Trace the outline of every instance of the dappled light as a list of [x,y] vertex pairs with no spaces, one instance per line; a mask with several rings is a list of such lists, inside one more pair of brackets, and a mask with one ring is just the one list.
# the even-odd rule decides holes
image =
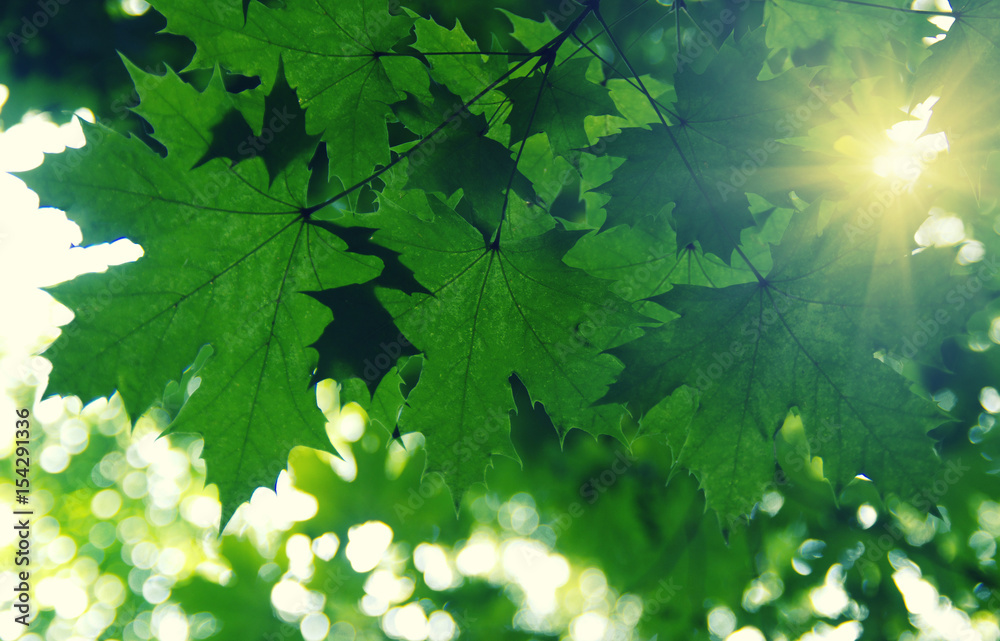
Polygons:
[[866,503],[858,507],[857,514],[857,519],[860,525],[863,529],[867,529],[873,526],[878,517],[878,511],[871,505]]
[[725,641],[766,641],[766,638],[758,628],[751,626],[745,626],[725,637]]
[[743,593],[742,608],[748,612],[756,612],[763,606],[779,598],[785,589],[783,583],[775,572],[765,572],[760,577],[753,580],[746,588]]
[[982,387],[980,394],[980,402],[984,410],[992,414],[1000,413],[1000,393],[992,386]]
[[735,630],[738,621],[734,613],[727,606],[717,606],[709,612],[707,621],[709,630],[712,635],[721,638],[725,638]]
[[810,591],[809,596],[812,606],[816,614],[828,618],[836,618],[846,609],[849,603],[849,597],[843,586],[845,576],[843,568],[840,564],[833,564],[827,572],[823,585]]
[[[477,499],[491,516],[455,546],[415,541],[408,558],[401,557],[393,529],[374,520],[346,527],[346,545],[331,531],[312,536],[288,530],[315,517],[322,500],[296,489],[283,471],[274,490],[262,488],[237,513],[230,527],[257,541],[263,551],[281,541],[284,569],[264,570],[260,576],[276,576],[269,597],[278,618],[296,626],[304,640],[347,638],[355,623],[337,620],[329,608],[335,595],[313,587],[323,564],[345,558],[354,572],[367,575],[356,604],[391,639],[447,641],[461,637],[461,621],[415,593],[422,586],[445,595],[461,590],[468,580],[510,587],[516,610],[512,624],[527,631],[563,630],[568,640],[639,639],[633,633],[644,612],[643,599],[621,592],[598,567],[578,566],[547,544],[530,538],[547,519],[533,495],[520,491],[501,501],[489,493]],[[83,558],[74,536],[63,533],[58,520],[47,517],[36,522],[35,537],[42,550],[39,561],[55,569],[77,562],[73,575],[43,578],[37,586],[39,606],[52,610],[62,620],[77,620],[77,631],[107,629],[133,589],[150,608],[127,624],[136,638],[185,640],[206,637],[218,629],[218,621],[183,609],[170,601],[176,585],[197,572],[225,585],[231,576],[210,538],[195,546],[167,533],[181,522],[190,533],[213,531],[219,515],[215,493],[202,489],[204,466],[195,458],[201,451],[200,442],[154,438],[158,425],[155,413],[142,417],[129,435],[120,406],[114,398],[82,407],[72,399],[45,401],[46,437],[64,450],[68,463],[61,474],[69,473],[76,459],[100,443],[121,442],[98,458],[94,471],[113,485],[93,488],[80,505],[95,520]],[[808,594],[810,608],[816,616],[830,621],[845,612],[859,612],[844,587],[845,569],[835,562]],[[741,612],[752,613],[784,601],[785,591],[780,574],[767,570],[745,587]],[[704,623],[715,639],[762,639],[758,627],[744,625],[740,615],[721,605],[710,610]],[[114,574],[102,574],[90,555],[111,545],[103,529],[109,524],[131,567],[127,585]],[[914,583],[912,565],[901,564],[893,578],[911,609],[934,608],[937,600],[923,583]],[[818,622],[800,641],[855,641],[864,622],[848,621],[835,625]],[[801,540],[787,567],[799,570],[823,563],[827,546],[822,540]],[[950,625],[971,626],[973,620],[947,607],[941,614],[922,615],[918,627],[938,630]],[[985,563],[995,554],[994,536],[983,529],[968,543]],[[761,502],[761,513],[775,519],[786,499],[776,490]],[[871,504],[861,504],[856,509],[859,528],[873,528],[879,513]],[[1000,532],[1000,511],[991,503],[982,503],[980,522]],[[916,524],[905,526],[907,540],[917,544],[926,539]],[[404,470],[418,454],[419,448],[395,454]],[[357,439],[343,442],[348,450],[361,446]],[[400,476],[382,466],[381,474]],[[138,514],[135,503],[146,507]]]
[[915,239],[918,245],[924,246],[945,247],[955,245],[966,240],[965,227],[960,217],[936,207],[931,209],[926,220],[916,232]]
[[269,538],[274,532],[287,530],[293,522],[306,520],[316,513],[317,505],[316,499],[309,494],[296,490],[289,479],[287,472],[282,471],[278,477],[275,489],[261,487],[256,490],[248,503],[241,505],[237,513],[238,519],[232,519],[226,527],[227,531],[240,532],[248,529],[253,537],[258,537],[262,540]]
[[483,576],[491,574],[498,560],[498,550],[496,539],[491,530],[483,529],[476,531],[468,540],[456,557],[456,566],[461,573],[467,576]]
[[834,626],[824,623],[820,623],[811,631],[802,636],[799,641],[854,641],[860,637],[863,631],[863,627],[861,623],[857,621],[846,621],[838,625]]
[[[41,165],[45,153],[58,153],[68,148],[79,148],[86,144],[79,119],[94,122],[95,116],[89,109],[81,108],[73,114],[77,116],[64,125],[55,124],[47,113],[29,114],[20,122],[5,130],[0,138],[0,170],[5,172],[22,171]],[[5,180],[9,181],[14,179],[6,175]]]
[[960,265],[970,265],[982,261],[986,256],[986,250],[985,246],[981,241],[975,240],[971,240],[962,244],[959,250],[957,261]]
[[150,9],[150,4],[144,0],[121,0],[121,6],[123,11],[129,16],[136,17],[143,15]]
[[[304,639],[341,638],[354,624],[331,617],[331,595],[311,587],[322,564],[344,557],[354,571],[367,576],[358,605],[392,639],[447,641],[461,637],[461,620],[414,595],[420,585],[445,595],[461,589],[467,580],[512,586],[517,610],[512,623],[524,631],[564,630],[568,640],[636,639],[633,632],[644,612],[643,600],[620,592],[597,567],[577,566],[545,544],[530,538],[544,518],[534,497],[522,491],[501,502],[492,498],[491,521],[480,525],[456,546],[416,541],[408,563],[399,564],[392,528],[373,520],[346,528],[346,546],[333,531],[311,536],[287,531],[298,522],[308,522],[322,501],[299,491],[280,475],[276,492],[262,487],[237,513],[233,523],[267,550],[278,535],[287,565],[269,593],[277,617],[296,626]],[[127,625],[139,639],[202,639],[218,628],[219,623],[171,603],[172,588],[195,570],[226,584],[228,573],[201,544],[193,547],[176,538],[160,539],[172,522],[153,515],[170,512],[194,528],[211,531],[218,519],[218,502],[211,493],[202,495],[200,466],[189,459],[202,451],[196,440],[187,445],[153,437],[157,424],[151,416],[143,417],[129,436],[122,429],[121,407],[101,400],[85,408],[68,399],[59,410],[48,400],[46,434],[66,450],[69,461],[92,448],[94,435],[121,441],[125,447],[99,457],[96,468],[103,478],[118,479],[116,485],[94,488],[82,505],[96,521],[86,545],[93,551],[109,545],[101,529],[110,520],[120,524],[111,530],[128,554],[129,584],[152,609]],[[74,537],[63,534],[56,519],[37,521],[35,538],[44,551],[38,559],[56,569],[78,558],[87,561],[70,576],[45,578],[38,583],[38,603],[65,620],[78,620],[78,630],[107,628],[126,599],[127,586],[113,574],[101,574],[91,557],[81,557]],[[829,620],[856,609],[844,587],[845,569],[835,562],[807,595],[814,615]],[[777,573],[767,570],[745,587],[741,611],[752,613],[784,600],[783,582]],[[726,606],[710,609],[704,624],[716,639],[759,639],[761,633]],[[923,583],[914,583],[912,566],[901,562],[893,578],[911,609],[934,608],[937,599]],[[849,621],[834,625],[818,622],[800,641],[855,641],[864,622]],[[800,543],[788,567],[806,568],[825,559],[825,542],[811,538]],[[970,618],[948,609],[923,617],[918,628],[943,629],[949,625],[972,625]],[[994,536],[982,530],[968,541],[983,561],[992,557]],[[871,528],[879,515],[873,506],[864,503],[857,508],[858,527]],[[979,521],[999,531],[1000,511],[984,502]],[[762,504],[762,512],[774,519],[784,498],[776,492]],[[418,451],[405,450],[402,466],[409,465]],[[133,511],[135,502],[146,505],[144,517]],[[147,519],[160,519],[161,526],[151,527]],[[916,534],[908,525],[907,540]],[[360,447],[357,440],[344,447]]]
[[948,140],[944,132],[926,133],[933,107],[939,101],[939,96],[931,96],[908,111],[910,119],[901,121],[891,126],[885,133],[887,140],[882,146],[876,149],[876,155],[873,161],[873,171],[878,177],[899,179],[911,185],[917,181],[926,167],[935,160],[939,154],[948,150]]
[[345,553],[353,569],[357,572],[367,572],[374,568],[379,562],[392,541],[393,533],[391,529],[383,523],[376,521],[373,521],[351,527],[348,531],[348,542],[345,548]]
[[957,641],[968,638],[996,639],[1000,631],[995,620],[978,618],[975,623],[967,613],[955,607],[948,598],[940,595],[933,585],[924,579],[919,568],[907,559],[900,557],[895,562],[896,569],[892,577],[904,600],[907,609],[914,614],[913,620],[920,633],[917,639],[930,638],[940,638],[949,641]]
[[[941,41],[945,38],[955,19],[951,17],[942,15],[932,15],[927,17],[927,21],[939,28],[943,32],[935,36],[922,37],[922,42],[929,46]],[[914,0],[911,5],[912,9],[923,11],[930,11],[951,12],[952,8],[949,0]]]

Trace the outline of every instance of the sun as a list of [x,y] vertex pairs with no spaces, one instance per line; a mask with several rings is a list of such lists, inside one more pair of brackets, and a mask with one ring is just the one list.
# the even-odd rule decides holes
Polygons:
[[943,152],[948,151],[948,141],[945,132],[926,134],[933,105],[938,101],[939,96],[932,96],[909,111],[910,119],[898,122],[885,131],[885,140],[872,162],[872,171],[879,177],[900,179],[909,184],[915,183],[925,168]]

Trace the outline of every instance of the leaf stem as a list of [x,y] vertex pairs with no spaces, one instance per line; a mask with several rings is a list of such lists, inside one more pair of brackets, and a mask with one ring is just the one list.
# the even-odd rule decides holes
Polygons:
[[546,63],[536,99],[526,125],[526,129],[523,136],[509,176],[501,209],[500,219],[493,239],[489,247],[495,250],[499,248],[500,237],[502,226],[505,220],[509,201],[509,197],[515,174],[527,141],[530,136],[531,128],[539,107],[541,96],[545,89],[548,76],[552,68],[555,58],[555,50],[547,54],[548,58]]
[[[637,90],[642,91],[642,89],[629,75],[621,73],[612,63],[601,56],[589,46],[589,44],[582,41],[579,37],[575,36],[582,46],[585,49],[609,68],[617,75]],[[681,118],[675,113],[667,107],[658,101],[654,102],[664,111],[676,119]]]

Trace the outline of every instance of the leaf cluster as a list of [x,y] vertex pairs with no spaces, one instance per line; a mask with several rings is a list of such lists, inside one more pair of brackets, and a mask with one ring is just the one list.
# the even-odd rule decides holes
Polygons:
[[[155,0],[169,32],[194,41],[196,53],[185,71],[153,74],[125,61],[140,99],[134,111],[148,123],[165,156],[98,123],[84,126],[88,143],[24,176],[46,202],[68,210],[90,244],[129,237],[146,251],[139,261],[61,285],[52,291],[77,317],[52,348],[52,392],[97,397],[118,389],[132,416],[158,401],[207,343],[214,351],[169,431],[203,434],[209,481],[219,485],[224,521],[259,486],[273,483],[293,447],[330,448],[311,384],[331,376],[391,434],[421,432],[427,441],[427,473],[441,474],[457,505],[498,455],[519,460],[510,436],[517,384],[544,410],[561,440],[573,429],[632,445],[643,436],[666,441],[675,466],[692,472],[727,532],[740,524],[786,462],[776,455],[777,436],[791,417],[800,420],[811,452],[837,493],[863,473],[882,490],[910,497],[935,473],[949,428],[919,374],[943,366],[941,349],[991,297],[997,271],[992,224],[983,224],[995,202],[996,123],[983,117],[996,107],[997,19],[987,1],[956,2],[948,36],[929,47],[920,39],[941,35],[937,11],[912,10],[904,1],[754,0],[661,4],[634,1],[569,3],[540,22],[504,12],[511,29],[490,40],[470,37],[460,21],[449,24],[382,0],[258,2]],[[871,171],[891,126],[933,92],[940,97],[929,125],[948,134],[947,157],[911,159],[900,176]],[[980,253],[945,246],[916,249],[913,238],[933,206],[957,213]],[[253,89],[227,90],[233,75],[260,81]],[[207,68],[212,79],[197,87],[184,74]]]

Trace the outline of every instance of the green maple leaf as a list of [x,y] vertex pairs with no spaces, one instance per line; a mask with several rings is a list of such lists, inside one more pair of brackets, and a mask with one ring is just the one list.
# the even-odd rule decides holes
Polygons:
[[919,62],[926,54],[920,38],[936,36],[941,30],[927,21],[928,15],[910,11],[912,3],[905,0],[877,0],[861,3],[847,3],[836,0],[769,0],[764,9],[768,44],[775,49],[786,48],[791,52],[794,60],[801,64],[830,64],[831,60],[854,48],[880,51],[885,58],[892,59],[895,55],[889,43],[896,43],[910,50],[901,54],[903,63],[908,56]]
[[[952,9],[956,17],[945,38],[930,47],[930,56],[918,70],[915,91],[917,99],[924,99],[932,94],[942,97],[935,105],[928,131],[943,130],[947,132],[950,152],[959,154],[967,174],[971,176],[978,190],[982,178],[981,173],[991,155],[1000,145],[1000,126],[993,116],[1000,107],[1000,81],[996,72],[1000,59],[1000,15],[996,3],[980,0],[964,0],[953,3]],[[954,180],[961,181],[965,176],[958,176]]]
[[492,137],[485,116],[455,109],[462,104],[456,97],[442,90],[434,90],[434,104],[420,104],[410,100],[396,106],[396,113],[407,127],[421,135],[429,135],[444,117],[448,122],[447,127],[430,138],[407,162],[407,188],[439,193],[448,198],[461,190],[464,197],[458,210],[488,239],[500,221],[504,191],[509,181],[513,192],[531,200],[536,200],[531,184],[520,171],[506,146]]
[[[849,215],[836,216],[823,228],[815,211],[798,212],[780,245],[774,248],[774,269],[754,282],[718,288],[679,285],[652,300],[680,316],[615,351],[628,366],[607,400],[633,399],[643,411],[667,393],[686,395],[694,390],[700,407],[687,425],[668,427],[677,460],[698,475],[710,505],[727,520],[748,511],[774,474],[773,438],[791,407],[799,407],[815,455],[822,457],[824,474],[839,487],[861,473],[871,477],[881,490],[909,495],[936,468],[937,460],[928,432],[945,419],[933,405],[910,390],[905,380],[888,365],[900,358],[933,360],[944,338],[962,329],[970,297],[962,288],[991,275],[976,272],[962,278],[950,277],[955,250],[932,250],[891,260],[872,250],[879,243],[877,230],[852,238]],[[675,416],[689,401],[673,400]]]
[[830,96],[809,86],[811,73],[797,68],[769,80],[757,80],[768,52],[760,29],[736,43],[727,43],[703,74],[680,70],[675,76],[676,103],[657,107],[670,126],[655,122],[651,128],[624,128],[621,133],[603,139],[589,151],[627,159],[609,183],[597,189],[611,197],[606,206],[609,224],[634,224],[642,219],[662,217],[669,202],[675,202],[672,215],[680,246],[698,241],[705,250],[727,260],[739,241],[739,231],[754,224],[744,192],[758,193],[774,203],[787,205],[789,186],[794,184],[805,198],[826,187],[817,185],[816,170],[807,171],[807,154],[777,142],[793,132],[784,126],[799,107],[807,108],[816,124],[822,122]]
[[[523,45],[527,51],[535,52],[560,35],[560,28],[553,23],[552,16],[548,15],[541,21],[536,21],[510,12],[500,7],[499,11],[505,15],[513,27],[511,36]],[[561,60],[568,56],[571,51],[570,47],[559,50],[557,60]]]
[[391,54],[391,49],[408,34],[414,20],[402,15],[390,15],[385,1],[341,2],[323,1],[293,2],[276,9],[253,3],[246,18],[239,4],[222,2],[205,3],[199,0],[158,0],[155,7],[168,18],[168,31],[192,38],[198,47],[191,68],[208,67],[221,63],[229,69],[251,76],[260,76],[266,88],[274,85],[280,60],[286,65],[289,84],[296,90],[301,106],[306,109],[306,132],[321,135],[330,147],[330,174],[351,185],[367,177],[375,166],[389,162],[387,122],[390,104],[404,97],[401,90],[426,94],[426,71],[416,58]]
[[224,519],[260,485],[273,483],[293,446],[330,447],[309,381],[317,356],[308,348],[331,319],[328,309],[303,293],[367,281],[378,275],[382,264],[376,257],[350,253],[342,240],[304,216],[308,171],[301,156],[271,181],[262,159],[254,158],[231,168],[223,158],[189,169],[208,149],[207,131],[234,107],[217,74],[202,94],[173,74],[154,76],[132,69],[143,105],[139,110],[155,128],[158,139],[169,147],[167,158],[161,158],[136,138],[125,138],[100,126],[86,125],[87,146],[50,161],[24,177],[30,185],[44,185],[47,200],[71,213],[89,243],[108,242],[124,236],[143,246],[146,255],[135,263],[116,267],[110,277],[96,274],[82,276],[53,290],[55,298],[72,309],[76,318],[48,353],[55,364],[49,391],[91,398],[119,390],[130,414],[137,416],[161,396],[166,382],[177,378],[206,342],[216,352],[204,367],[202,385],[183,408],[171,430],[203,433],[209,482],[218,483]]
[[416,351],[394,325],[391,317],[377,301],[373,282],[341,287],[314,295],[333,311],[334,319],[314,346],[321,355],[314,381],[330,378],[340,381],[352,378],[363,379],[370,394],[374,393],[384,373],[395,365],[400,356],[414,355]]
[[[491,55],[475,55],[481,52],[479,46],[467,35],[460,22],[456,21],[456,26],[449,30],[430,20],[418,20],[414,27],[416,38],[414,48],[426,56],[430,66],[429,73],[433,79],[448,86],[461,100],[450,106],[453,113],[465,102],[470,100],[502,75],[507,69],[505,57],[496,52]],[[497,102],[503,97],[490,91],[475,105],[477,109]]]
[[[761,24],[763,12],[767,3],[763,0],[702,0],[698,2],[685,3],[682,5],[675,3],[689,19],[691,24],[700,32],[701,37],[708,37],[716,48],[720,48],[731,34],[738,40],[748,31],[751,31]],[[682,56],[688,53],[683,45],[677,55]],[[681,20],[682,27],[686,21]]]
[[[258,156],[263,159],[271,181],[300,156],[311,156],[319,141],[319,136],[311,136],[306,133],[304,111],[300,108],[296,94],[287,83],[283,66],[280,62],[274,88],[264,97],[263,114],[245,115],[236,106],[211,130],[212,144],[200,162],[206,162],[215,156],[229,158],[234,164]],[[250,123],[259,119],[260,125]]]
[[512,103],[511,111],[506,120],[511,127],[511,144],[516,143],[532,135],[545,132],[556,154],[565,156],[590,145],[584,126],[586,116],[611,115],[620,115],[606,89],[586,78],[590,60],[572,59],[536,71],[526,78],[516,78],[499,87]]
[[[637,301],[664,293],[675,284],[721,287],[755,280],[751,270],[737,260],[732,267],[715,256],[701,252],[693,244],[678,248],[675,234],[670,227],[644,221],[634,227],[622,225],[582,238],[566,256],[566,262],[593,275],[618,281],[617,291],[628,300]],[[764,243],[749,240],[741,247],[757,265],[770,260]]]
[[542,403],[561,435],[574,428],[621,437],[621,407],[610,405],[591,407],[605,392],[622,368],[616,359],[602,352],[618,338],[641,319],[605,282],[570,267],[560,260],[580,234],[553,230],[541,232],[526,210],[513,208],[498,247],[488,244],[477,230],[437,198],[411,194],[403,203],[383,195],[381,212],[384,228],[375,235],[376,241],[401,253],[401,259],[431,293],[407,295],[392,289],[377,289],[379,298],[411,343],[426,355],[419,381],[409,396],[399,423],[405,430],[423,432],[428,444],[427,472],[441,472],[457,504],[466,488],[481,481],[492,454],[518,458],[509,439],[509,411],[515,408],[508,378],[515,374],[529,390],[534,401]]
[[[995,62],[996,51],[1000,45],[1000,16],[997,12],[996,5],[988,0],[957,0],[952,7],[952,12],[939,12],[940,17],[954,16],[954,21],[947,30],[947,37],[930,46],[930,56],[919,72],[920,84],[929,89],[935,88],[932,83],[944,84],[949,90],[964,82],[964,78],[956,74],[961,68]],[[929,24],[928,19],[934,14],[916,13],[907,18],[921,20]],[[939,35],[940,28],[935,27],[936,33],[932,35]]]

